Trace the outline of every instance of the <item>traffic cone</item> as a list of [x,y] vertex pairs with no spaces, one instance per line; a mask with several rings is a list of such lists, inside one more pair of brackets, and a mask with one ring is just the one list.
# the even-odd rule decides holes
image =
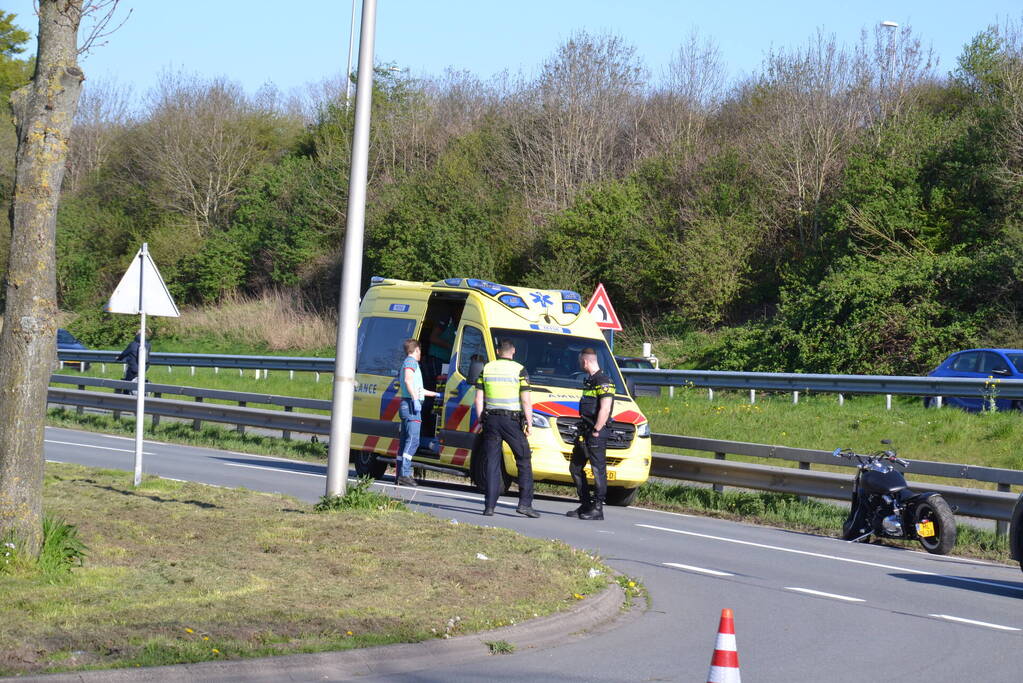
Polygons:
[[722,610],[715,648],[708,676],[708,683],[741,683],[740,672],[736,644],[733,613],[731,609],[726,608]]

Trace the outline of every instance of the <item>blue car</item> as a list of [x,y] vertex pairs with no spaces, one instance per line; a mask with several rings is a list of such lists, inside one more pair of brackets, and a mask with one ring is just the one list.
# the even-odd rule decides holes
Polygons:
[[[57,348],[58,352],[62,350],[88,350],[88,347],[82,343],[68,331],[63,328],[58,328],[57,333]],[[83,363],[79,361],[64,361],[64,367],[75,367],[83,371],[88,371],[91,365],[87,362]]]
[[[952,354],[934,370],[928,374],[935,377],[961,377],[983,379],[1023,379],[1023,349],[994,349],[986,348],[965,350]],[[943,398],[943,402],[971,411],[980,411],[984,409],[987,399],[949,396]],[[998,398],[995,390],[995,402],[997,410],[1023,409],[1023,401]],[[928,397],[924,399],[924,405],[929,407],[934,404],[934,398]]]

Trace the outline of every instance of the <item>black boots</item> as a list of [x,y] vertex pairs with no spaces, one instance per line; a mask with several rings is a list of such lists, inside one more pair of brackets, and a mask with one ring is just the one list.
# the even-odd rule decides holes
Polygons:
[[602,510],[603,504],[600,500],[592,505],[588,505],[584,504],[573,510],[567,511],[566,516],[585,520],[594,520],[599,521],[604,519]]

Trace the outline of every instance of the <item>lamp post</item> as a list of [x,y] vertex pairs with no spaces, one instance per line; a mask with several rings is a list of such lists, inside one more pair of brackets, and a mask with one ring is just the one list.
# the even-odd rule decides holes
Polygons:
[[345,73],[346,87],[346,110],[350,108],[351,92],[351,81],[352,59],[354,47],[354,36],[356,13],[356,0],[352,0],[352,5],[350,29],[350,37],[347,64],[347,68]]
[[335,368],[332,399],[326,490],[328,496],[344,495],[347,487],[355,382],[357,329],[363,254],[365,206],[367,183],[369,132],[372,95],[376,0],[363,0],[363,5],[355,109],[355,120],[350,169],[349,192],[339,305]]
[[889,59],[889,88],[894,81],[894,66],[896,53],[897,31],[899,24],[893,21],[888,20],[881,22],[880,26],[891,30],[891,45]]

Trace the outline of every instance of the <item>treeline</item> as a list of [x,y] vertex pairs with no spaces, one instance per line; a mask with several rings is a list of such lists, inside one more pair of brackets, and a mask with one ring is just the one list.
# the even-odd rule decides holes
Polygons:
[[[458,275],[590,292],[599,280],[606,285],[620,313],[660,335],[716,330],[701,366],[750,370],[915,373],[954,349],[979,344],[1023,346],[1023,284],[1023,36],[1019,23],[1006,22],[976,35],[951,69],[939,69],[919,38],[904,26],[896,36],[879,28],[848,47],[821,33],[800,46],[768,53],[757,74],[729,81],[718,49],[695,35],[684,43],[663,73],[653,74],[619,36],[578,33],[557,48],[534,76],[503,76],[486,82],[460,71],[420,80],[381,66],[375,75],[364,274],[428,280]],[[94,317],[142,240],[146,240],[179,302],[202,305],[235,295],[280,291],[324,310],[335,306],[344,226],[352,117],[341,84],[325,84],[314,97],[286,98],[269,88],[251,96],[230,81],[167,73],[137,107],[126,90],[88,80],[78,115],[58,227],[58,278],[61,306]],[[9,164],[5,160],[0,190],[9,194]]]

